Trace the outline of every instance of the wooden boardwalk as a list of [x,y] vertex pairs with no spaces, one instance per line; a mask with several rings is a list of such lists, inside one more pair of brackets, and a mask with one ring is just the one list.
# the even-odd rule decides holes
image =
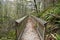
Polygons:
[[25,16],[17,20],[16,21],[16,40],[44,40],[44,35],[45,29],[44,24],[47,23],[43,20],[34,16]]
[[35,25],[32,19],[33,18],[29,18],[27,22],[26,27],[23,34],[21,39],[24,40],[40,40],[39,36],[35,29],[34,28]]

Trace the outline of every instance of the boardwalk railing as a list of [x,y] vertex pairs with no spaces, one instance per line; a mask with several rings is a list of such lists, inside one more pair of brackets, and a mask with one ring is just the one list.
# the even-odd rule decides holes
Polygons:
[[37,24],[35,28],[39,35],[41,40],[44,40],[45,28],[46,21],[45,21],[42,19],[36,17],[32,15],[31,17],[35,20],[36,24]]
[[[26,26],[27,21],[29,17],[29,16],[24,16],[25,17],[19,18],[21,19],[16,20],[16,40],[21,40],[22,35]],[[34,16],[30,16],[30,17],[31,17],[36,25],[35,26],[36,32],[38,32],[38,34],[41,40],[44,40],[44,36],[45,28],[44,26],[46,25],[43,24],[47,23],[43,20]]]
[[16,21],[16,28],[15,26],[16,34],[16,40],[21,40],[21,37],[24,31],[24,27],[25,28],[28,16],[25,16],[17,20]]

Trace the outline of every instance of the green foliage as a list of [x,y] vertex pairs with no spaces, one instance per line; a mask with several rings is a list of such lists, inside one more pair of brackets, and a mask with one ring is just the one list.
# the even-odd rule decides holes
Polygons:
[[0,9],[1,7],[1,1],[0,3]]
[[10,20],[10,17],[4,16],[0,16],[0,23],[4,23],[8,21],[9,18]]
[[52,14],[56,15],[60,15],[60,7],[55,7],[57,6],[53,7],[50,7],[47,9],[39,13],[40,14],[40,18],[41,17],[48,21],[49,20],[53,19],[53,16],[49,15],[52,11],[53,13]]
[[[56,4],[55,4],[55,6],[50,6],[50,7],[47,7],[47,9],[45,9],[38,14],[38,16],[42,17],[44,20],[46,20],[48,23],[47,22],[46,31],[47,31],[47,33],[52,33],[52,32],[54,33],[52,30],[54,29],[57,28],[57,27],[60,28],[60,26],[57,25],[60,25],[60,18],[58,18],[57,16],[60,16],[60,0],[57,0]],[[60,40],[60,34],[56,34],[56,40]],[[55,17],[49,14],[52,14],[56,16]],[[53,13],[51,13],[52,11]],[[56,33],[57,33],[57,30]],[[57,17],[57,18],[56,17]],[[54,31],[55,31],[55,30]]]
[[60,34],[56,34],[56,40],[60,40]]
[[9,31],[8,31],[6,36],[5,37],[1,37],[0,39],[3,40],[15,40],[15,30],[11,30]]
[[60,7],[56,7],[54,10],[54,14],[55,13],[59,15],[60,15]]
[[60,0],[57,0],[56,3],[56,4],[60,4]]
[[44,19],[47,21],[52,19],[53,17],[48,14],[44,16]]
[[7,35],[8,39],[15,39],[15,30],[10,30]]
[[6,37],[2,37],[1,40],[8,40]]

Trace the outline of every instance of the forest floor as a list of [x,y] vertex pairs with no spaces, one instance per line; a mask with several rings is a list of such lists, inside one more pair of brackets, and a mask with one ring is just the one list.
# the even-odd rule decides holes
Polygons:
[[40,39],[38,35],[38,34],[34,28],[34,23],[31,17],[30,17],[27,22],[26,27],[23,34],[21,39],[24,40],[40,40]]

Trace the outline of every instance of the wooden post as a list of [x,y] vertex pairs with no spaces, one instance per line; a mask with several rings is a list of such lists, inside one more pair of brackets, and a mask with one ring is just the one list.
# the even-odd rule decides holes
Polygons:
[[47,28],[47,22],[45,25],[45,29],[44,40],[46,40],[46,36]]
[[16,36],[15,40],[18,40],[17,31],[17,29],[18,23],[15,23],[15,34]]

